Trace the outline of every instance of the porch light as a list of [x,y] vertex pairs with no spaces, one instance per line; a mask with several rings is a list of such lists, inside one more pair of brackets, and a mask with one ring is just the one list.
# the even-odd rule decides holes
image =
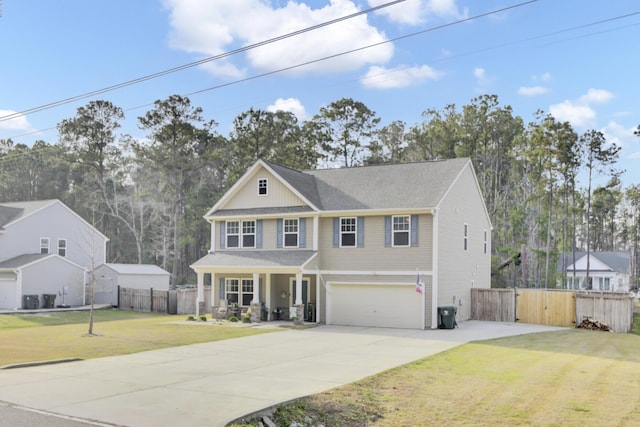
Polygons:
[[287,297],[287,293],[284,291],[282,291],[280,295],[281,298],[284,299]]

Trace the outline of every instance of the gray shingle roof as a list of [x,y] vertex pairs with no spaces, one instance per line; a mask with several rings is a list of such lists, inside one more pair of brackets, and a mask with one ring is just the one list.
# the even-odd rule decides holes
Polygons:
[[301,250],[292,250],[288,251],[228,251],[216,252],[208,254],[194,263],[192,267],[203,266],[226,267],[228,268],[241,267],[296,267],[298,268],[312,258],[316,253],[315,251]]
[[128,264],[112,263],[102,264],[120,274],[137,275],[169,275],[170,273],[155,265],[149,264]]
[[[621,273],[630,273],[630,253],[626,251],[598,251],[594,252],[590,252],[590,259],[596,258],[611,268],[613,271]],[[569,272],[569,268],[573,263],[573,253],[565,254],[565,267]],[[586,252],[576,252],[575,260],[577,262],[587,254]],[[562,271],[562,259],[560,259],[558,265],[558,271]]]
[[0,205],[0,231],[3,226],[9,223],[18,217],[22,215],[24,211],[23,209],[9,206]]
[[297,171],[272,163],[266,162],[275,172],[320,210],[346,210],[420,208],[435,207],[440,201],[462,170],[470,162],[466,157],[449,160],[415,163],[318,170]]
[[5,260],[0,263],[0,269],[13,269],[21,267],[28,264],[46,257],[51,256],[51,254],[24,254],[16,257]]

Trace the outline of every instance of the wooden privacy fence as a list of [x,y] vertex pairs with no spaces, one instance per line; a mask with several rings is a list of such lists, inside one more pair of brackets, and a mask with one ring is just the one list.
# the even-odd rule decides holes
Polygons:
[[578,292],[570,290],[518,289],[477,289],[472,289],[471,308],[472,319],[477,320],[515,322],[571,327],[576,325],[586,318],[590,318],[606,324],[615,332],[630,332],[633,325],[633,311],[634,307],[633,296],[629,294],[594,292]]
[[[196,308],[197,289],[193,288],[182,289],[167,291],[162,291],[151,289],[143,289],[119,288],[119,308],[123,310],[128,310],[144,312],[158,312],[174,314],[195,314]],[[205,288],[205,313],[211,313],[211,295],[210,288]]]

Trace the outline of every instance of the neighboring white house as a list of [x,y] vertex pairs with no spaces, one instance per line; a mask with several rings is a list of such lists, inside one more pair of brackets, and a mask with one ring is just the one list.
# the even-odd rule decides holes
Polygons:
[[11,203],[0,203],[0,309],[20,309],[25,305],[24,295],[37,295],[39,308],[44,306],[44,295],[57,295],[55,305],[84,305],[84,288],[88,281],[88,273],[92,268],[105,263],[107,238],[59,200],[35,201]]
[[[565,260],[567,280],[566,289],[603,291],[616,292],[629,292],[630,288],[631,258],[630,253],[626,251],[600,252],[596,251],[590,253],[588,258],[586,252],[576,252],[574,265],[573,260],[573,254],[567,254]],[[589,259],[589,281],[586,280],[587,266],[587,259]],[[562,265],[559,265],[558,271],[562,271]]]
[[118,287],[134,289],[149,289],[166,291],[169,290],[170,280],[170,273],[155,265],[145,264],[117,264],[111,263],[99,266],[95,272],[96,287],[94,295],[94,302],[98,304],[110,304],[114,306],[118,306]]
[[211,303],[214,314],[228,306],[252,307],[252,317],[257,311],[271,319],[296,315],[296,319],[331,324],[426,329],[438,327],[440,308],[456,306],[458,321],[471,319],[471,288],[489,288],[491,264],[491,224],[474,170],[470,159],[461,158],[442,161],[320,170],[299,171],[261,160],[255,163],[204,216],[211,225],[211,246],[209,254],[191,264],[198,276],[198,301],[204,303],[204,284],[211,283]]

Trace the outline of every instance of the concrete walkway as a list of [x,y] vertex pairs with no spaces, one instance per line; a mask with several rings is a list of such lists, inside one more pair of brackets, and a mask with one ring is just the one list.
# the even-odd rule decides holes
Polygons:
[[302,330],[287,330],[283,332],[98,359],[52,365],[0,370],[0,401],[62,415],[116,425],[141,427],[166,425],[221,426],[242,416],[288,400],[324,391],[451,348],[470,341],[562,329],[537,325],[467,321],[454,330],[430,330],[426,331],[376,328],[325,326]]

